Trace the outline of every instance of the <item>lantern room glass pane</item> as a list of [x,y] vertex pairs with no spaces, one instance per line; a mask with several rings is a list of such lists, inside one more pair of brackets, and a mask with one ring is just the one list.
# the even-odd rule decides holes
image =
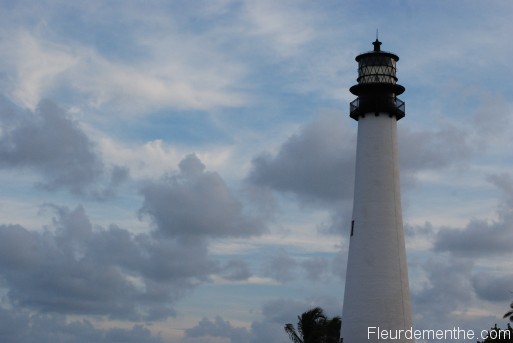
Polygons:
[[360,64],[359,73],[359,77],[358,79],[359,83],[363,83],[382,82],[396,84],[395,72],[396,72],[395,68],[391,66],[381,65],[364,65]]

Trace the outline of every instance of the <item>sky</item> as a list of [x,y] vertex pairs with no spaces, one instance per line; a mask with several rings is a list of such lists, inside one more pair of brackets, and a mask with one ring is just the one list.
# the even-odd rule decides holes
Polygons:
[[472,328],[477,334],[496,323],[505,328],[504,315],[513,297],[513,149],[513,70],[512,66],[513,3],[506,1],[234,1],[23,1],[0,0],[0,332],[1,342],[138,342],[207,343],[288,342],[283,325],[296,322],[299,314],[319,305],[330,316],[341,316],[352,204],[357,122],[349,118],[350,87],[357,82],[356,54],[371,50],[378,29],[383,49],[398,54],[398,82],[405,87],[406,117],[398,122],[402,199],[414,325],[418,329]]

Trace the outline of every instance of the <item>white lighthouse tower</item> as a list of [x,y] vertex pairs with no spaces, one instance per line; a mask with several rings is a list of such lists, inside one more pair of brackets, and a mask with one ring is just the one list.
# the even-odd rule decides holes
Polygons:
[[[404,102],[396,97],[406,89],[397,83],[396,66],[399,57],[393,53],[381,51],[381,42],[376,38],[373,51],[361,54],[356,57],[358,64],[358,84],[350,88],[351,93],[359,97],[350,103],[350,117],[358,121],[357,149],[353,212],[350,230],[350,240],[342,319],[342,336],[345,343],[378,342],[377,330],[406,330],[412,327],[409,288],[402,217],[397,136],[397,121],[405,116]],[[412,342],[406,339],[380,339],[381,342]]]

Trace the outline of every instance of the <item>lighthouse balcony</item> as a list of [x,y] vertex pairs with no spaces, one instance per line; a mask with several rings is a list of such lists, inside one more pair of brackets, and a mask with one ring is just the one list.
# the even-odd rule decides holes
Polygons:
[[405,102],[399,99],[400,98],[395,98],[396,110],[401,116],[400,116],[401,118],[405,116]]
[[387,112],[391,116],[395,116],[397,120],[402,119],[405,115],[405,102],[396,97],[386,99],[382,98],[374,99],[374,101],[369,101],[369,98],[362,101],[360,97],[350,103],[350,117],[358,121],[358,118],[365,115],[367,113],[372,113]]

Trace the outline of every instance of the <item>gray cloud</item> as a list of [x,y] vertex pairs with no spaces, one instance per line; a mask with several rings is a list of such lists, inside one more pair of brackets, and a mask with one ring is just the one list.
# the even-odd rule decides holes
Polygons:
[[224,320],[218,315],[214,320],[210,320],[204,317],[196,326],[185,330],[185,338],[200,337],[217,337],[228,338],[231,343],[248,342],[250,337],[250,335],[247,329],[240,327],[236,327],[232,326],[230,322]]
[[[113,195],[116,187],[127,178],[128,172],[127,168],[115,167],[109,171],[96,151],[93,143],[82,130],[76,121],[72,120],[66,112],[54,103],[48,100],[41,101],[36,112],[22,111],[3,97],[0,100],[0,122],[2,126],[0,133],[0,168],[9,169],[23,169],[35,172],[41,176],[42,180],[35,183],[41,188],[52,191],[64,189],[76,195],[90,195],[95,198],[102,199]],[[106,184],[103,189],[95,184],[100,181]],[[106,175],[111,180],[102,180]]]
[[[346,253],[339,253],[330,258],[315,256],[300,259],[292,256],[284,252],[280,252],[273,255],[268,256],[262,266],[262,275],[273,279],[281,283],[284,283],[292,281],[303,276],[308,280],[312,282],[324,282],[334,275],[345,274]],[[343,258],[343,262],[338,262]]]
[[250,341],[251,343],[270,342],[274,342],[287,341],[288,339],[283,328],[285,324],[281,323],[271,322],[264,320],[260,321],[256,321],[252,323],[251,328],[252,336]]
[[513,179],[510,175],[504,174],[501,175],[495,175],[488,178],[503,194],[503,199],[500,200],[497,211],[498,217],[496,220],[490,222],[482,220],[472,220],[467,224],[465,228],[455,229],[440,229],[434,238],[434,251],[448,252],[455,256],[471,257],[512,254],[511,241],[513,241]]
[[513,237],[513,232],[511,225],[513,218],[512,216],[502,218],[498,221],[490,223],[482,220],[471,220],[464,229],[455,229],[443,228],[435,235],[433,247],[435,251],[448,252],[454,256],[471,257],[495,255],[508,254],[512,253],[511,244]]
[[469,276],[473,267],[473,263],[467,260],[458,259],[447,262],[441,261],[428,261],[423,267],[427,275],[428,281],[425,286],[413,295],[417,304],[438,303],[438,304],[445,303],[453,305],[456,304],[462,304],[470,300],[470,296],[472,287]]
[[[216,274],[229,280],[245,280],[252,275],[249,266],[241,260],[229,260],[224,265],[211,259],[208,253],[209,239],[221,237],[245,237],[261,233],[263,229],[262,222],[246,214],[242,205],[217,173],[205,171],[205,167],[198,158],[191,154],[181,162],[179,171],[159,181],[148,182],[143,186],[144,204],[140,213],[149,216],[156,223],[155,230],[148,234],[135,234],[116,225],[105,227],[93,225],[82,206],[73,209],[52,204],[43,205],[43,209],[53,214],[52,222],[38,231],[31,231],[19,225],[0,225],[0,271],[2,286],[7,292],[2,304],[7,321],[12,321],[13,329],[19,326],[13,334],[20,342],[22,337],[33,337],[36,320],[46,314],[48,318],[66,318],[70,315],[91,315],[97,317],[132,321],[164,319],[175,314],[174,304],[197,286],[210,280],[211,275]],[[78,334],[82,331],[99,342],[129,342],[132,337],[140,337],[140,342],[158,342],[160,338],[149,335],[146,327],[138,326],[130,330],[99,330],[85,322],[68,322]],[[31,318],[5,309],[14,308],[35,313]],[[56,329],[54,341],[59,342],[59,333],[64,327]],[[126,178],[125,170],[117,170],[119,178]]]
[[401,169],[405,174],[412,173],[425,169],[435,169],[444,168],[459,162],[470,157],[474,148],[470,141],[469,133],[460,127],[448,124],[445,124],[442,128],[433,130],[416,131],[402,126],[398,131],[398,141],[400,152],[400,157]]
[[105,176],[102,180],[103,186],[100,188],[91,190],[90,195],[92,198],[97,200],[102,201],[109,199],[115,196],[117,191],[118,187],[130,178],[130,170],[126,167],[116,165],[111,167],[109,171],[105,170],[104,171]]
[[435,228],[429,223],[416,227],[406,226],[406,233],[410,236],[420,236],[432,239],[434,252],[444,252],[448,255],[432,255],[426,263],[417,265],[425,274],[425,283],[412,291],[412,301],[415,313],[417,313],[416,324],[419,328],[436,326],[443,327],[447,323],[463,327],[487,329],[489,325],[498,319],[490,316],[475,316],[476,302],[480,300],[507,303],[513,289],[513,278],[511,274],[502,272],[498,273],[488,266],[484,272],[482,266],[476,265],[480,258],[498,256],[507,258],[512,252],[510,243],[513,239],[513,230],[511,224],[513,220],[513,182],[509,175],[490,176],[489,180],[505,194],[498,204],[497,219],[493,221],[477,220],[470,220],[466,226],[461,228],[449,228],[445,227]]
[[490,182],[498,189],[504,194],[499,205],[499,210],[498,208],[499,213],[506,215],[511,212],[513,212],[513,176],[510,174],[503,173],[501,174],[496,174],[488,176],[488,181]]
[[141,191],[144,197],[144,202],[139,214],[149,216],[155,224],[160,234],[175,237],[207,237],[211,238],[228,237],[245,237],[262,233],[264,229],[263,223],[255,217],[250,216],[245,213],[242,203],[237,199],[218,174],[214,172],[205,171],[205,165],[194,155],[189,155],[181,161],[179,166],[180,170],[158,181],[147,182],[143,187]]
[[504,146],[511,142],[513,138],[510,128],[512,124],[513,119],[511,106],[505,98],[499,93],[491,93],[481,90],[467,95],[479,100],[478,106],[472,118],[472,127],[476,128],[474,140],[480,148],[495,145]]
[[208,258],[207,244],[202,240],[173,240],[165,238],[156,239],[146,234],[134,235],[114,225],[106,229],[92,226],[82,206],[72,210],[67,208],[48,205],[56,214],[51,225],[40,231],[30,231],[18,225],[0,225],[0,273],[3,285],[7,290],[7,300],[16,308],[26,308],[48,313],[101,315],[120,319],[141,320],[162,319],[174,314],[173,304],[196,286],[208,280],[210,274],[218,270],[217,264]]
[[42,101],[35,113],[26,112],[18,116],[17,120],[9,120],[11,115],[7,115],[6,125],[0,139],[0,166],[4,168],[25,168],[37,170],[44,177],[44,181],[39,184],[44,188],[49,189],[67,188],[76,193],[81,193],[85,187],[99,177],[103,168],[102,162],[94,152],[92,143],[84,133],[78,128],[77,123],[69,119],[64,111],[49,101]]
[[480,298],[485,300],[498,302],[505,303],[510,300],[513,292],[513,274],[497,276],[487,273],[480,273],[472,276],[472,283],[474,287],[475,292]]
[[334,275],[341,279],[345,282],[346,271],[347,267],[347,260],[348,254],[347,245],[345,245],[338,251],[337,252],[333,258],[333,261],[331,265],[331,270],[333,274]]
[[259,186],[266,187],[282,192],[287,192],[297,195],[302,201],[328,203],[351,199],[353,194],[354,170],[354,160],[356,144],[355,136],[356,131],[349,126],[341,114],[321,116],[311,123],[305,126],[299,133],[295,134],[282,144],[275,156],[265,152],[252,160],[252,169],[248,177],[249,181]]
[[301,266],[306,274],[306,279],[316,282],[321,282],[331,275],[331,265],[332,261],[326,258],[320,257],[312,257],[301,262]]
[[222,268],[220,274],[224,279],[232,281],[239,281],[246,280],[253,275],[248,264],[242,260],[229,260]]
[[291,281],[298,277],[298,269],[299,265],[297,261],[293,258],[283,252],[271,256],[270,255],[264,263],[262,272],[264,276],[272,278],[277,281],[283,283]]
[[458,319],[454,314],[455,311],[467,310],[473,299],[473,287],[469,275],[471,275],[474,264],[470,261],[461,259],[451,259],[447,261],[436,261],[430,260],[422,266],[426,274],[426,282],[420,289],[412,290],[412,305],[414,312],[420,315],[415,319],[416,327],[421,328],[445,328],[450,322],[450,327],[457,323]]
[[[509,277],[491,277],[487,274],[480,274],[480,268],[470,258],[446,258],[433,257],[419,267],[425,272],[424,284],[412,290],[412,303],[415,329],[441,329],[457,327],[467,330],[471,329],[477,332],[483,329],[488,329],[496,322],[501,321],[502,311],[491,315],[483,315],[481,310],[486,310],[481,300],[492,301],[499,301]],[[504,302],[505,309],[508,303],[507,298]],[[498,290],[499,294],[492,294]]]
[[428,237],[430,238],[434,236],[434,230],[433,226],[430,222],[426,222],[425,224],[419,225],[404,224],[404,232],[406,237]]
[[148,328],[142,325],[134,325],[131,329],[123,328],[119,328],[103,329],[96,327],[88,320],[81,320],[67,321],[65,317],[60,315],[48,315],[31,314],[21,311],[7,310],[0,307],[0,333],[3,342],[30,343],[36,341],[39,343],[89,343],[93,342],[104,343],[127,343],[131,342],[144,343],[159,343],[163,342],[162,338],[158,336],[152,335]]

